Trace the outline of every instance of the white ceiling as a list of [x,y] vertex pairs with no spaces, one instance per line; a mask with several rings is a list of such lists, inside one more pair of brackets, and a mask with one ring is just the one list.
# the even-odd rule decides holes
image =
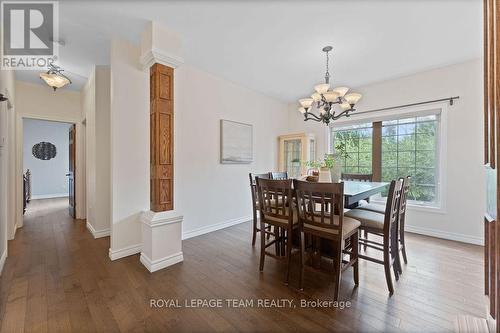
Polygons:
[[[182,35],[184,45],[184,58],[188,63],[242,85],[285,101],[292,101],[310,94],[313,85],[323,80],[325,61],[321,48],[327,44],[334,47],[331,69],[334,85],[347,85],[353,87],[481,57],[482,53],[482,0],[428,0],[302,1],[196,1],[154,2],[139,1],[117,2],[76,1],[60,2],[60,34],[66,45],[60,48],[60,64],[75,82],[73,88],[80,89],[93,64],[109,64],[109,41],[116,36],[138,43],[140,34],[150,19],[157,21]],[[17,77],[38,82],[37,73],[22,73]]]

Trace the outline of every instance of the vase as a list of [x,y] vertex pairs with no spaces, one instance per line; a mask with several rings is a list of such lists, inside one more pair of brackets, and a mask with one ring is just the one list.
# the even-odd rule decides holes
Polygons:
[[323,167],[321,167],[319,173],[319,182],[325,182],[330,183],[332,182],[331,173],[330,169]]
[[341,167],[340,163],[335,163],[332,169],[330,169],[331,177],[331,181],[334,183],[339,183],[341,179]]

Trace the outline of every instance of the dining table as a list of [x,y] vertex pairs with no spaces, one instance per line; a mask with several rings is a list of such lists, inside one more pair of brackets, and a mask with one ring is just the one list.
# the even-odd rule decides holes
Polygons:
[[355,208],[361,200],[365,200],[370,198],[372,196],[383,192],[387,187],[390,184],[386,182],[375,182],[353,181],[344,181],[344,188],[345,208]]

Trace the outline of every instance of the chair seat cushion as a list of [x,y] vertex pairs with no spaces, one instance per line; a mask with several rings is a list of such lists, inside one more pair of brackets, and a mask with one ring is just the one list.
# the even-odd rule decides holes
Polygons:
[[361,222],[361,226],[376,229],[383,230],[385,215],[383,214],[361,209],[353,209],[346,213],[345,212],[345,216],[355,219]]
[[[281,217],[273,216],[268,214],[264,214],[264,217],[266,221],[267,222],[275,224],[281,224],[285,227],[288,223],[288,217],[289,213],[287,212],[290,210],[286,209],[286,214]],[[296,209],[292,209],[292,213],[293,217],[292,216],[293,223],[294,225],[298,223],[298,215],[296,211]]]
[[356,208],[360,209],[375,212],[382,214],[385,214],[385,206],[376,204],[368,203],[370,204],[366,204]]
[[[343,238],[350,234],[361,225],[360,221],[356,220],[356,219],[344,216],[343,221],[342,234]],[[310,229],[314,230],[328,233],[336,235],[338,230],[333,229],[304,223],[304,229]],[[338,225],[339,221],[338,220],[338,215],[334,215],[334,224]],[[315,217],[315,221],[321,223],[321,217]]]

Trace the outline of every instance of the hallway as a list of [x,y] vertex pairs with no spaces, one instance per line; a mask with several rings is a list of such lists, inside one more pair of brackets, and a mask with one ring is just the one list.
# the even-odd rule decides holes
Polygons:
[[[301,300],[329,299],[333,289],[330,275],[306,272],[305,292],[296,291],[297,272],[292,271],[291,288],[281,283],[285,266],[274,260],[266,260],[266,270],[261,276],[258,271],[258,247],[252,248],[248,237],[251,224],[245,223],[184,241],[185,262],[151,274],[140,263],[137,255],[112,262],[108,259],[109,238],[93,239],[82,220],[73,220],[69,217],[66,198],[33,201],[26,216],[24,228],[18,229],[15,241],[9,242],[9,255],[4,272],[0,279],[0,316],[1,332],[64,332],[75,331],[124,332],[163,331],[180,332],[290,330],[319,332],[331,330],[380,332],[401,331],[451,332],[457,315],[472,315],[484,318],[486,306],[483,294],[482,265],[482,247],[410,234],[408,240],[410,261],[397,285],[396,293],[389,299],[383,277],[377,265],[365,262],[360,263],[360,286],[354,289],[350,271],[343,276],[341,299],[352,301],[352,307],[343,309],[333,309],[314,307],[300,308],[228,308],[225,303],[227,299],[289,299],[300,305]],[[222,299],[223,308],[195,308],[183,306],[179,308],[150,308],[151,299],[175,299],[182,303],[196,299]]]

